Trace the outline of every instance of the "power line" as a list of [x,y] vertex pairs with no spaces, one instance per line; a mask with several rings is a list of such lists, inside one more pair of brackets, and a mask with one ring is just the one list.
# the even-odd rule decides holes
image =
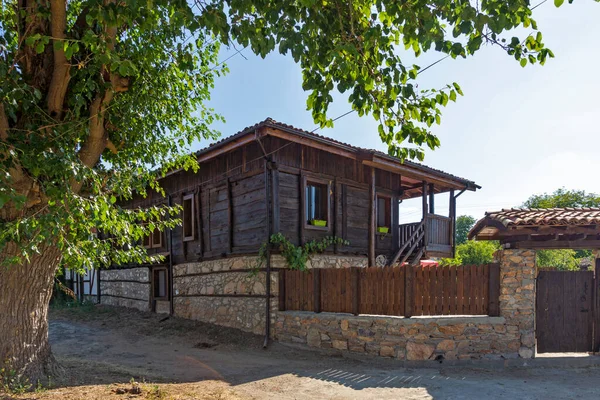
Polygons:
[[[417,74],[418,75],[439,63],[451,56],[447,55],[430,64],[424,68],[418,71]],[[354,112],[356,110],[351,110],[333,119],[332,122],[334,122]],[[313,133],[321,128],[322,127],[318,126],[313,130],[310,132]],[[543,0],[546,1],[548,0]]]

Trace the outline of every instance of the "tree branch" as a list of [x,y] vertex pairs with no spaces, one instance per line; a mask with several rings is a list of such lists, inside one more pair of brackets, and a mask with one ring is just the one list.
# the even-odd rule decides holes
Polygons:
[[70,78],[70,66],[65,56],[64,47],[64,39],[66,39],[66,0],[51,0],[50,4],[51,14],[50,23],[51,21],[51,34],[53,38],[53,42],[59,41],[61,45],[53,45],[54,64],[52,77],[48,91],[47,104],[49,114],[58,120],[62,117],[63,105]]
[[5,141],[8,139],[8,130],[9,128],[8,119],[4,109],[4,105],[0,102],[0,140]]

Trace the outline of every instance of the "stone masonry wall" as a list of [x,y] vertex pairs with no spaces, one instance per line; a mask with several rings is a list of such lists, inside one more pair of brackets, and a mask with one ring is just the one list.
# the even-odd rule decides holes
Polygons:
[[499,252],[500,270],[500,315],[506,319],[507,326],[511,332],[515,332],[519,335],[520,343],[518,354],[523,358],[532,358],[535,353],[535,287],[536,265],[536,254],[535,250],[513,249],[506,249]]
[[411,318],[375,316],[354,316],[347,314],[319,313],[288,311],[278,313],[274,336],[279,341],[303,344],[313,347],[358,353],[364,353],[410,361],[425,360],[441,360],[531,358],[535,353],[534,321],[535,317],[535,252],[530,250],[504,250],[500,260],[500,317],[417,317]]
[[[249,272],[257,266],[257,257],[235,257],[202,262],[174,265],[174,313],[178,316],[236,328],[257,334],[265,334],[265,320],[266,272],[253,273]],[[354,266],[367,266],[366,257],[315,255],[307,267],[312,268],[344,268]],[[274,271],[271,274],[271,327],[275,324],[278,308],[278,273]],[[274,268],[285,268],[285,261],[280,255],[273,255],[270,265]]]
[[120,306],[138,309],[144,311],[149,311],[150,285],[150,278],[149,269],[145,267],[140,268],[122,269],[106,270],[102,272],[100,284],[101,292],[101,303],[107,305]]
[[275,329],[275,339],[279,341],[306,344],[310,347],[362,353],[408,361],[433,360],[495,359],[506,357],[515,358],[520,346],[518,332],[508,332],[504,317],[421,317],[411,318],[379,316],[355,316],[347,314],[323,313],[317,314],[309,312],[288,311],[278,313]]

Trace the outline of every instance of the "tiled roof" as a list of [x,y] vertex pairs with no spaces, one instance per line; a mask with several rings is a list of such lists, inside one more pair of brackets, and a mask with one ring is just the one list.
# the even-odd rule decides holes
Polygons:
[[514,209],[505,209],[495,212],[486,212],[486,218],[500,222],[507,227],[511,226],[536,225],[589,225],[600,224],[600,208],[560,208],[538,209]]
[[[283,123],[275,121],[271,118],[266,118],[265,120],[251,126],[247,127],[235,134],[220,140],[203,149],[199,150],[195,155],[199,155],[215,149],[227,143],[235,140],[262,127],[270,127],[305,136],[318,140],[325,141],[334,146],[343,147],[350,150],[360,152],[367,152],[397,162],[402,162],[399,158],[391,156],[378,150],[362,148],[355,146],[324,136]],[[417,170],[461,182],[465,184],[469,189],[473,190],[482,188],[473,181],[450,174],[440,170],[436,169],[408,160],[404,160],[403,164]]]

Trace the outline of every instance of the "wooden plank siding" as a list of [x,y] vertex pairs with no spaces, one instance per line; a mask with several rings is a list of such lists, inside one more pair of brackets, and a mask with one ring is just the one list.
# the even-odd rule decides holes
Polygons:
[[498,263],[478,266],[412,266],[324,269],[312,269],[308,271],[286,271],[282,276],[285,290],[280,299],[280,305],[286,310],[404,316],[465,315],[485,315],[498,316],[499,289],[499,268]]
[[[273,194],[274,207],[272,227],[296,245],[334,235],[347,240],[351,244],[332,247],[328,252],[349,255],[366,256],[371,252],[370,265],[378,255],[385,255],[389,260],[399,248],[405,233],[400,231],[398,205],[403,195],[403,185],[414,185],[415,181],[392,172],[365,165],[358,159],[351,158],[306,145],[267,135],[261,138],[268,157],[274,166],[273,185],[277,192]],[[238,254],[256,254],[267,236],[265,197],[265,155],[257,142],[251,141],[201,163],[198,171],[179,171],[162,179],[161,184],[166,193],[171,195],[174,204],[181,204],[183,196],[194,194],[195,220],[194,238],[184,243],[181,226],[172,230],[173,248],[169,250],[166,234],[161,248],[149,249],[151,253],[170,251],[173,264],[203,260]],[[313,229],[303,221],[304,205],[303,182],[312,180],[325,183],[328,188],[328,229]],[[371,211],[379,195],[389,198],[391,230],[386,234],[373,233],[377,228]],[[150,193],[146,198],[137,197],[123,205],[133,208],[167,203],[158,193]],[[445,243],[446,238],[439,237],[436,242]],[[439,220],[447,226],[452,226],[445,220]]]

